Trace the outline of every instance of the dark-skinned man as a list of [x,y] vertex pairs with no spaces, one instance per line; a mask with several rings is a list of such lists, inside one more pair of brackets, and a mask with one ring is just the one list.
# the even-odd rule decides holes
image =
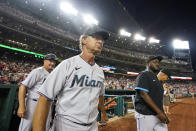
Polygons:
[[136,85],[135,90],[136,88],[135,108],[136,112],[135,113],[135,117],[137,121],[137,130],[140,131],[166,131],[168,130],[167,125],[169,123],[169,119],[168,118],[164,112],[163,107],[163,94],[164,90],[163,89],[162,84],[158,79],[156,73],[159,69],[159,64],[163,58],[160,56],[150,56],[146,63],[146,70],[141,72],[136,79]]

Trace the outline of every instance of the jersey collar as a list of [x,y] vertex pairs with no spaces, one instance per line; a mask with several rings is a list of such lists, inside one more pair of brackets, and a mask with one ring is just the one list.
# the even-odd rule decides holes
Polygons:
[[96,64],[95,61],[93,65],[91,64],[90,64],[81,57],[81,55],[79,55],[81,59],[91,66],[91,67],[95,65]]

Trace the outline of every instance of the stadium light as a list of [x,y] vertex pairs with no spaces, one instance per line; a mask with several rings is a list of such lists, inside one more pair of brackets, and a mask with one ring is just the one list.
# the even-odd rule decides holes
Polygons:
[[192,80],[192,77],[183,77],[175,76],[171,76],[172,79],[179,79],[188,80]]
[[173,42],[173,47],[176,49],[189,49],[189,41],[182,41],[178,39],[175,39]]
[[84,15],[83,14],[83,19],[86,24],[92,25],[95,24],[93,25],[98,25],[99,21],[98,23],[98,20],[97,20],[92,16],[88,14]]
[[120,30],[120,35],[124,36],[131,37],[131,33],[128,32],[123,29]]
[[156,39],[152,37],[150,38],[149,39],[149,43],[160,43],[160,40]]
[[77,16],[78,12],[79,11],[75,9],[70,3],[66,2],[62,2],[60,5],[60,9],[64,12],[68,14],[71,14]]
[[127,72],[127,74],[132,75],[138,76],[137,75],[140,73],[135,72]]
[[146,39],[147,38],[139,34],[135,34],[134,38],[135,40],[139,41],[142,40],[140,41],[145,41]]

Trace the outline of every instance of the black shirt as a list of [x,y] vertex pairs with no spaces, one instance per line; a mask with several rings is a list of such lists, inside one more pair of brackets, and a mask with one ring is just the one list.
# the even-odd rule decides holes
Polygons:
[[136,91],[135,106],[135,110],[139,113],[145,115],[156,115],[156,112],[149,106],[146,103],[140,95],[140,90],[148,92],[148,94],[154,102],[159,108],[159,109],[163,111],[163,92],[164,92],[162,84],[158,79],[156,75],[151,72],[147,70],[146,70],[142,72],[141,72],[136,79],[136,88],[135,86]]

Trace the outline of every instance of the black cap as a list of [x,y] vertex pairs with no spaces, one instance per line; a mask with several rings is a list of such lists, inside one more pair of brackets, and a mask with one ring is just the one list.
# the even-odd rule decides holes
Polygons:
[[90,36],[102,36],[103,40],[107,40],[109,37],[109,33],[100,29],[101,28],[95,27],[90,27],[92,28],[88,28],[83,34],[83,35]]
[[169,79],[171,78],[171,76],[170,78],[171,74],[169,70],[167,69],[163,69],[159,72],[161,72],[167,75]]
[[55,60],[56,62],[57,58],[56,55],[51,53],[49,55],[48,53],[45,57],[45,60]]
[[156,59],[158,59],[160,63],[163,58],[162,56],[150,56],[147,61],[147,63],[148,63],[153,60]]

